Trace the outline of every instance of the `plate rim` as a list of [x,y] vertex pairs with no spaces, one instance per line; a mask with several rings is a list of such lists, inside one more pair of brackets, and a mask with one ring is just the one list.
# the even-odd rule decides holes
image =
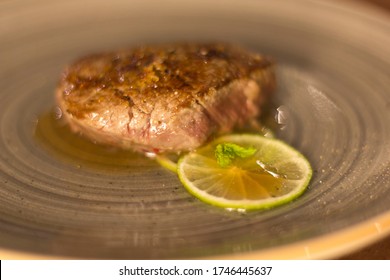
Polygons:
[[[343,229],[324,235],[284,245],[276,246],[266,249],[262,249],[241,253],[231,253],[227,254],[202,257],[198,259],[213,260],[254,260],[258,259],[277,260],[295,260],[326,259],[331,259],[340,258],[372,244],[390,235],[390,211],[350,227]],[[67,256],[28,252],[21,250],[0,248],[0,259],[5,260],[69,260],[80,259]]]

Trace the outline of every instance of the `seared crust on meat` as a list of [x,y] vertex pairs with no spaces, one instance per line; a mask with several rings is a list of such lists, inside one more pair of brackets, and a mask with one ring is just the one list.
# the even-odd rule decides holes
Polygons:
[[185,43],[181,44],[147,46],[88,56],[77,61],[65,70],[57,90],[57,102],[65,118],[73,129],[81,132],[95,141],[138,150],[158,152],[168,150],[172,151],[191,150],[201,145],[215,132],[227,132],[237,125],[241,125],[260,114],[260,107],[267,99],[275,86],[275,80],[272,62],[260,55],[251,53],[236,46],[221,43],[209,44],[198,44]]

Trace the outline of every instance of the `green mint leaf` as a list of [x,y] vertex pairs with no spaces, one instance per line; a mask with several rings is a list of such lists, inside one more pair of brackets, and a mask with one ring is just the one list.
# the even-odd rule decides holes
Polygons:
[[255,154],[257,150],[255,148],[251,147],[243,147],[233,143],[221,143],[223,144],[218,144],[215,149],[215,156],[218,163],[221,167],[225,167],[229,166],[234,159],[238,157],[241,158],[246,158],[251,156]]
[[216,147],[215,152],[215,156],[218,164],[222,167],[227,167],[231,163],[233,156],[233,155],[228,153],[224,147],[224,145],[222,144],[218,144]]

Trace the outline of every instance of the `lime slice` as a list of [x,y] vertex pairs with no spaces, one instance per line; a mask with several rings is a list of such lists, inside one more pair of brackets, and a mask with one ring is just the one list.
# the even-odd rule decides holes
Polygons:
[[[305,157],[293,148],[279,140],[258,135],[242,134],[234,134],[221,137],[213,141],[209,144],[180,158],[177,170],[179,178],[182,183],[189,192],[199,199],[207,203],[224,208],[245,210],[266,209],[289,202],[301,195],[307,187],[312,175],[312,169]],[[223,154],[217,154],[222,152],[221,145],[228,151]],[[224,158],[229,160],[223,162]]]

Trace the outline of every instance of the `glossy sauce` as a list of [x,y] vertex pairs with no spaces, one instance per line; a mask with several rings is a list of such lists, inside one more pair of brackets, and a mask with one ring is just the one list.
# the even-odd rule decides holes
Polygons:
[[155,168],[157,165],[155,161],[139,153],[108,146],[97,144],[85,138],[80,133],[74,133],[65,122],[57,117],[54,109],[52,111],[43,113],[38,119],[37,125],[35,131],[35,139],[40,145],[52,155],[60,160],[79,167],[96,169],[100,171],[119,172],[127,172],[130,170]]

